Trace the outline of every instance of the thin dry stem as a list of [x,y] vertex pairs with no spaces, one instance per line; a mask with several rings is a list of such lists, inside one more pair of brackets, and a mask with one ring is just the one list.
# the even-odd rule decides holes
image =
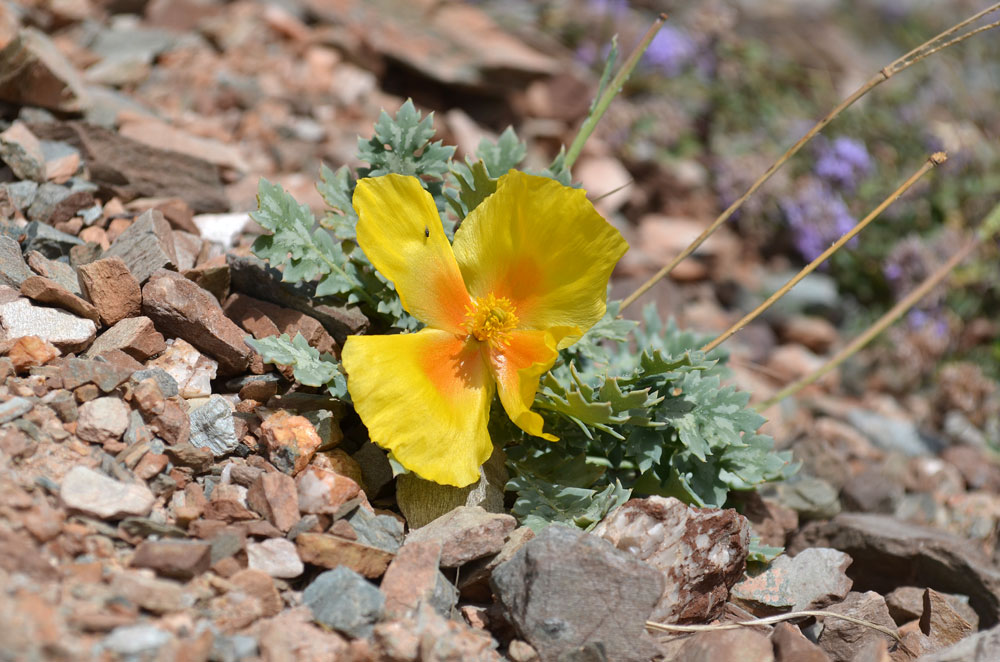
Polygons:
[[784,399],[797,393],[835,369],[880,334],[910,309],[932,289],[948,276],[952,270],[972,253],[979,244],[978,240],[973,240],[968,243],[948,261],[926,279],[917,287],[895,305],[863,333],[842,349],[817,370],[787,386],[769,399],[754,406],[758,412],[763,411]]
[[790,384],[767,400],[754,406],[758,412],[762,412],[786,398],[796,394],[838,367],[896,321],[940,283],[983,242],[1000,233],[1000,203],[986,217],[975,238],[969,241],[944,264],[930,275],[860,335],[833,356],[822,366],[810,374]]
[[1000,21],[982,27],[942,44],[938,43],[986,15],[1000,9],[1000,3],[996,3],[946,30],[907,53],[883,68],[833,109],[779,158],[735,201],[714,220],[692,243],[649,279],[623,300],[620,311],[624,311],[661,279],[670,274],[678,264],[688,257],[739,209],[771,176],[838,115],[870,91],[896,74],[928,57],[973,35],[1000,25]]
[[757,317],[833,254],[851,239],[857,235],[887,208],[909,189],[925,174],[935,166],[946,161],[946,155],[941,151],[930,156],[924,164],[877,207],[821,254],[802,269],[784,285],[756,308],[702,348],[706,353],[714,349]]
[[733,623],[700,625],[684,625],[664,624],[648,621],[645,625],[647,629],[675,633],[727,630],[766,625],[770,625],[781,622],[805,617],[832,618],[843,620],[878,631],[898,641],[902,641],[900,635],[891,629],[881,625],[853,617],[833,612],[813,610],[805,610],[768,617]]

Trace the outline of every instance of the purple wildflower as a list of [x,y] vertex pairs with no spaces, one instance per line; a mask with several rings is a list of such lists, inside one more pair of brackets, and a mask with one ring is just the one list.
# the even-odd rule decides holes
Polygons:
[[628,11],[628,4],[627,0],[589,0],[590,9],[596,13],[620,17]]
[[860,177],[868,174],[872,168],[871,158],[864,144],[857,140],[843,136],[839,136],[830,143],[820,143],[819,154],[815,166],[815,174],[821,178],[848,191],[852,191],[856,186]]
[[841,195],[820,180],[810,178],[797,192],[793,197],[782,200],[780,204],[794,236],[794,242],[797,249],[804,258],[811,261],[817,257],[841,236],[850,230],[856,223]]
[[678,74],[690,63],[697,53],[697,47],[693,39],[683,31],[670,25],[665,25],[660,30],[650,44],[643,56],[643,60],[646,64],[659,70],[667,76],[672,77]]

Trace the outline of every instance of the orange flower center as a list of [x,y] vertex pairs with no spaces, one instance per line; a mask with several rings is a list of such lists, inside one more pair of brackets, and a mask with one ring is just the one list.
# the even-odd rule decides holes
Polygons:
[[466,307],[465,330],[481,342],[486,342],[495,347],[506,345],[510,344],[509,333],[518,325],[518,319],[514,306],[508,298],[504,297],[498,298],[490,293],[483,297],[477,297],[472,305]]

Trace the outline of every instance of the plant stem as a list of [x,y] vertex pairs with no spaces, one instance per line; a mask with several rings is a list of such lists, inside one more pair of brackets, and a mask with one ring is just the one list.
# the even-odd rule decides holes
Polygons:
[[778,290],[752,311],[746,315],[713,340],[700,349],[706,353],[715,348],[757,317],[846,243],[858,234],[889,206],[911,187],[925,174],[935,166],[946,161],[946,156],[942,151],[934,154],[912,175],[878,206],[821,254],[802,269]]
[[649,621],[645,623],[646,628],[663,632],[676,633],[726,630],[774,624],[775,623],[807,617],[832,618],[843,620],[876,630],[899,641],[901,640],[900,635],[894,630],[881,625],[853,617],[832,612],[813,610],[805,610],[745,621],[732,623],[687,625],[665,624]]
[[702,243],[734,214],[771,176],[838,115],[870,91],[896,74],[945,48],[956,44],[980,32],[1000,25],[1000,21],[989,24],[943,43],[939,43],[956,32],[986,15],[1000,9],[1000,3],[996,3],[946,30],[886,66],[846,98],[825,116],[776,161],[750,186],[748,190],[719,215],[692,243],[649,279],[622,301],[620,312],[625,310],[661,279],[671,273],[677,265],[692,254]]
[[640,58],[660,29],[667,18],[666,14],[661,13],[611,81],[595,104],[592,111],[585,120],[567,151],[564,162],[566,171],[570,170],[580,154],[584,145],[614,98],[618,94],[636,66]]
[[1000,204],[997,204],[987,216],[975,238],[967,243],[944,264],[936,270],[882,316],[864,332],[832,357],[822,366],[812,373],[790,384],[769,399],[754,406],[758,412],[762,412],[784,399],[797,393],[806,387],[814,383],[838,367],[896,321],[940,283],[981,244],[1000,232]]

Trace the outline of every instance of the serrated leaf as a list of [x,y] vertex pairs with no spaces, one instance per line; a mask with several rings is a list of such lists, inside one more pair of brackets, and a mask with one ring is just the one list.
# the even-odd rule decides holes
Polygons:
[[749,563],[767,564],[771,562],[779,556],[786,550],[782,547],[777,547],[764,544],[758,536],[751,536],[747,561]]
[[355,227],[358,219],[352,204],[352,199],[355,182],[348,167],[344,165],[335,172],[323,163],[320,172],[320,180],[317,184],[317,189],[327,205],[334,213],[329,214],[325,220],[324,226],[332,230],[339,239],[355,240]]
[[527,144],[519,139],[513,128],[508,126],[494,143],[485,138],[480,141],[475,154],[483,163],[489,177],[495,179],[505,174],[511,169],[517,168],[527,155]]
[[330,355],[321,355],[317,349],[310,346],[301,333],[297,333],[294,339],[285,334],[257,339],[250,337],[245,338],[245,342],[261,355],[263,362],[292,367],[294,376],[297,381],[307,386],[326,387],[332,397],[347,399],[346,380],[337,362]]
[[485,166],[482,161],[472,162],[470,161],[466,164],[457,164],[451,171],[459,185],[458,198],[448,195],[448,202],[458,217],[463,219],[485,199],[496,191],[497,180],[490,177]]

